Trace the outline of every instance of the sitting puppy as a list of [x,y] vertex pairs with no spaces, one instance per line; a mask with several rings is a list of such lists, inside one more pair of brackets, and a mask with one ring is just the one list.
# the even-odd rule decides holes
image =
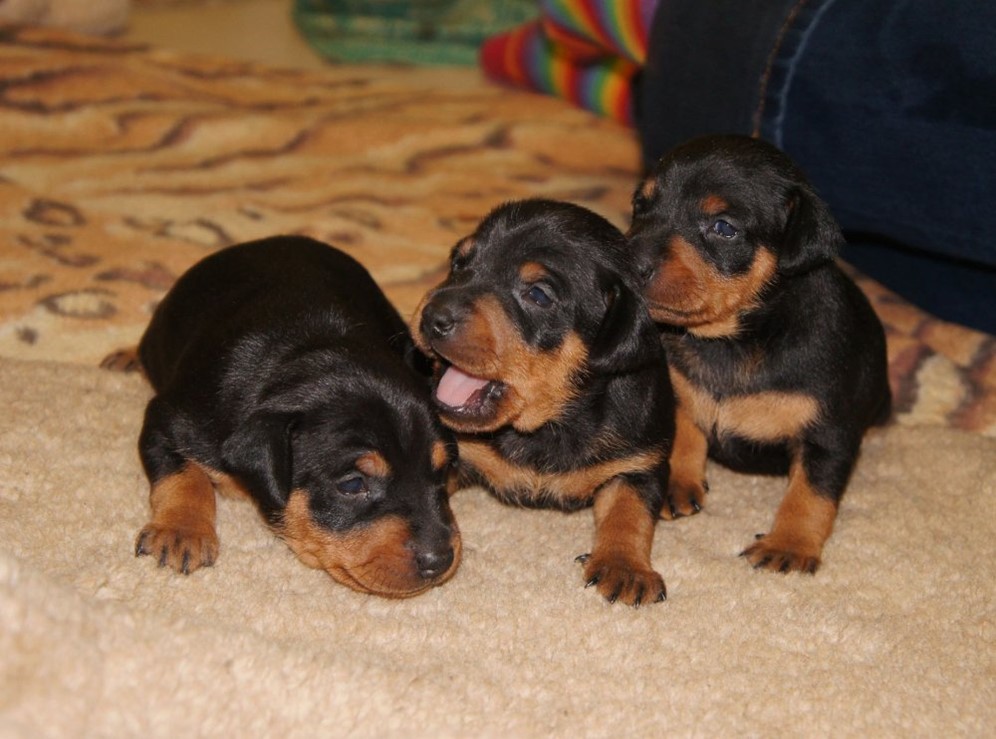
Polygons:
[[[427,382],[407,367],[402,357],[411,342],[405,324],[363,267],[344,253],[304,237],[277,237],[225,249],[201,261],[181,277],[157,309],[138,347],[138,359],[156,394],[148,406],[138,446],[151,486],[152,519],[139,534],[135,551],[185,574],[214,563],[219,546],[215,528],[215,491],[244,493],[305,564],[325,570],[336,580],[360,591],[395,597],[413,596],[450,578],[458,564],[461,540],[448,503],[445,480],[456,448],[434,411]],[[105,359],[105,367],[128,365],[127,353]]]
[[678,403],[667,517],[697,513],[707,488],[704,480],[707,454],[734,469],[789,475],[788,488],[771,529],[742,553],[757,568],[815,573],[866,428],[887,419],[890,403],[883,327],[862,292],[833,262],[842,238],[834,219],[792,162],[773,146],[746,137],[714,136],[691,141],[665,156],[635,194],[629,240],[638,268],[645,279],[645,293],[652,316],[663,324],[662,333]]
[[424,297],[411,322],[416,344],[438,362],[435,398],[444,422],[458,432],[459,468],[464,481],[482,483],[507,502],[572,510],[593,504],[597,532],[591,554],[582,556],[585,580],[610,600],[636,605],[665,599],[664,581],[651,567],[650,555],[655,525],[666,491],[674,402],[656,329],[647,312],[619,230],[599,216],[576,205],[542,200],[529,200],[500,206],[452,250],[449,277]]

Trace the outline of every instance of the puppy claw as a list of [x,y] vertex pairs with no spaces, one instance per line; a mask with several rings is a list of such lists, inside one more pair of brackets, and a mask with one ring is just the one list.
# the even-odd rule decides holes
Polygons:
[[190,568],[190,554],[189,550],[185,550],[182,557],[181,566],[181,572],[185,575],[189,575],[191,571]]
[[591,555],[590,553],[584,553],[575,557],[574,561],[580,564],[584,564],[590,559]]
[[[607,599],[610,603],[614,603],[618,600],[622,593],[624,587],[624,583],[619,583]],[[632,605],[636,602],[635,598],[631,602]],[[642,585],[640,589],[642,590]]]

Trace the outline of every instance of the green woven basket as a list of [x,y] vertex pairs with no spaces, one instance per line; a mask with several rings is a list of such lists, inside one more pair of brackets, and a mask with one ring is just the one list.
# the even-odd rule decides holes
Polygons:
[[478,48],[485,38],[538,16],[536,0],[408,0],[295,0],[294,21],[312,47],[323,56],[336,61],[366,62],[371,61],[469,65],[477,63]]

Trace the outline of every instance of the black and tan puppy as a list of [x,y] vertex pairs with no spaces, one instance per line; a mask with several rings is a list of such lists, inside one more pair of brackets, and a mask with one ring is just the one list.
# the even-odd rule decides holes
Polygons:
[[572,510],[593,504],[596,529],[591,555],[582,556],[585,580],[609,599],[636,605],[665,599],[664,581],[651,567],[652,538],[666,490],[674,403],[656,330],[642,299],[621,232],[601,217],[581,207],[552,201],[530,200],[502,205],[485,218],[476,231],[453,247],[448,278],[425,297],[412,319],[416,343],[439,362],[435,396],[443,421],[458,432],[459,468],[465,481],[483,483],[501,499],[519,504]]
[[867,427],[888,417],[890,402],[883,328],[864,295],[833,261],[842,238],[836,222],[794,164],[775,147],[743,136],[714,136],[695,140],[667,154],[634,195],[633,219],[628,239],[645,282],[645,294],[653,317],[660,322],[678,405],[667,514],[670,518],[697,512],[704,501],[706,454],[735,469],[789,475],[788,487],[771,530],[742,553],[756,568],[815,573]]
[[[247,494],[267,521],[306,565],[326,570],[334,579],[360,591],[395,597],[415,595],[448,579],[459,563],[460,539],[444,485],[455,451],[451,433],[438,422],[426,380],[407,367],[402,355],[411,347],[406,325],[362,266],[348,256],[324,244],[301,237],[278,237],[227,248],[199,262],[180,278],[157,309],[139,345],[138,360],[156,392],[147,410],[138,448],[151,485],[151,520],[140,532],[135,549],[184,574],[213,563],[220,549],[215,527],[215,491]],[[126,357],[112,355],[105,365],[121,365]]]

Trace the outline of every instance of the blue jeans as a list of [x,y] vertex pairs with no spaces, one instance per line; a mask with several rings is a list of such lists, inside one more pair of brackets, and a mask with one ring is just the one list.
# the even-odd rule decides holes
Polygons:
[[843,258],[938,316],[996,333],[996,220],[989,214],[996,204],[996,41],[996,1],[982,0],[661,0],[653,23],[647,64],[639,83],[637,119],[647,166],[679,141],[707,132],[736,132],[758,135],[781,147],[798,162],[840,222],[849,240]]

